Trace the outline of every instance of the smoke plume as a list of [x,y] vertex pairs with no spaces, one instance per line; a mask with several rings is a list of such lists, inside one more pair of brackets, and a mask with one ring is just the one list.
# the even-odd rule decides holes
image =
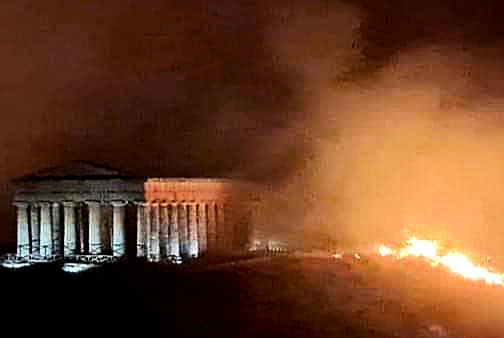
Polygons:
[[14,214],[8,203],[12,189],[9,180],[47,166],[57,165],[73,159],[93,160],[143,176],[237,176],[260,184],[264,205],[256,220],[262,230],[287,234],[301,241],[316,238],[331,241],[366,244],[400,237],[404,228],[494,251],[499,250],[498,228],[502,218],[503,147],[501,106],[503,65],[499,58],[502,48],[496,40],[502,30],[497,21],[488,21],[488,31],[477,25],[495,11],[490,7],[474,12],[466,2],[460,12],[445,2],[432,11],[430,1],[347,2],[343,1],[281,1],[277,2],[195,1],[153,1],[94,1],[62,7],[56,2],[45,2],[44,6],[28,0],[2,4],[1,18],[7,28],[0,33],[3,42],[1,101],[3,113],[0,181],[4,206],[0,213],[6,221],[0,238],[14,239]]

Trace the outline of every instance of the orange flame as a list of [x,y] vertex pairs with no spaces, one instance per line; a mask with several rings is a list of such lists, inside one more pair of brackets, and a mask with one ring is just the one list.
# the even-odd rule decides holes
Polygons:
[[394,256],[398,259],[402,259],[410,256],[423,258],[433,266],[441,264],[453,272],[466,278],[472,280],[482,280],[488,284],[504,286],[504,274],[500,273],[494,272],[482,266],[474,264],[465,254],[455,251],[451,251],[444,255],[439,255],[439,246],[437,241],[416,239],[416,237],[411,237],[406,241],[405,245],[397,250],[383,245],[379,246],[378,251],[381,256]]

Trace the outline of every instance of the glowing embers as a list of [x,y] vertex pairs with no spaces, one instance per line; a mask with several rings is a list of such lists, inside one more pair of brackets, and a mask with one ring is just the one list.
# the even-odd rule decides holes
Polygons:
[[62,268],[64,272],[71,273],[78,273],[86,271],[95,268],[100,265],[85,263],[64,263]]
[[331,258],[338,260],[342,259],[343,257],[343,253],[340,253],[338,252],[333,254],[332,253]]
[[330,255],[329,258],[335,260],[339,260],[344,261],[348,263],[352,262],[356,262],[359,263],[367,260],[366,256],[358,252],[352,252],[346,253],[342,251],[340,251]]
[[408,257],[420,257],[424,259],[433,266],[442,265],[458,275],[471,280],[481,280],[488,284],[504,286],[504,274],[492,271],[493,269],[474,264],[467,255],[457,251],[449,251],[445,254],[440,254],[439,245],[438,241],[417,239],[416,237],[410,237],[401,248],[396,249],[383,245],[379,246],[378,251],[381,256],[393,256],[398,259],[402,259]]

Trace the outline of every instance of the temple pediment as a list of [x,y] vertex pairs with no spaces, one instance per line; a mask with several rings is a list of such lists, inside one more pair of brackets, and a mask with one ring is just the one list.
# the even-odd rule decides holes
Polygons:
[[39,200],[52,201],[64,201],[69,200],[73,201],[98,200],[144,200],[144,178],[132,176],[108,167],[88,162],[80,161],[71,161],[62,166],[47,168],[14,180],[16,188],[14,201],[35,201]]
[[19,182],[49,180],[63,180],[73,179],[84,180],[111,179],[124,178],[130,178],[133,176],[118,170],[105,166],[85,161],[71,161],[61,166],[57,166],[44,169],[38,171],[21,177],[14,181]]

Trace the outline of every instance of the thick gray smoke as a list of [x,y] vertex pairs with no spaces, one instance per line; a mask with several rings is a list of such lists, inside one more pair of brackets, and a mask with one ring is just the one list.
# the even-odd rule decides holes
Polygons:
[[[212,2],[130,1],[89,2],[68,7],[49,2],[42,6],[32,0],[1,4],[0,17],[6,28],[0,32],[4,46],[2,58],[2,142],[0,182],[4,187],[2,216],[5,221],[0,238],[14,239],[14,221],[7,182],[17,176],[71,159],[87,159],[140,174],[154,176],[237,176],[259,182],[264,189],[264,208],[256,219],[264,230],[289,234],[293,239],[369,243],[401,237],[404,228],[434,236],[440,236],[485,250],[496,251],[500,244],[498,227],[502,219],[503,140],[501,133],[502,62],[489,34],[485,35],[485,48],[475,48],[468,39],[458,44],[457,35],[465,21],[443,6],[436,17],[446,18],[441,26],[424,21],[421,10],[383,10],[372,1],[361,1],[361,7],[341,1],[290,1],[245,3],[225,0]],[[477,38],[478,27],[470,25],[469,32]]]
[[[423,236],[442,239],[450,244],[494,255],[504,254],[499,236],[504,197],[504,142],[502,109],[504,89],[501,82],[504,66],[499,58],[500,46],[490,43],[479,46],[468,41],[432,39],[435,43],[420,43],[413,47],[399,49],[374,73],[348,81],[338,81],[347,75],[348,69],[359,69],[364,51],[347,47],[366,43],[358,33],[364,16],[355,8],[340,4],[339,8],[327,16],[341,24],[333,36],[327,27],[318,27],[318,33],[303,37],[311,43],[302,47],[300,42],[282,35],[282,30],[276,30],[274,36],[281,37],[275,47],[286,62],[297,66],[304,77],[305,119],[302,125],[291,125],[308,145],[302,165],[271,194],[262,222],[288,231],[287,238],[304,239],[307,245],[325,246],[334,244],[367,246],[378,242],[403,240],[406,231]],[[315,52],[328,58],[313,58]],[[311,25],[309,20],[299,20]]]
[[343,84],[325,92],[321,99],[321,107],[313,121],[312,129],[315,134],[312,159],[308,161],[303,176],[305,180],[303,197],[296,206],[304,210],[304,232],[323,231],[344,244],[371,244],[380,241],[395,241],[403,238],[405,230],[424,236],[443,239],[455,245],[463,245],[484,253],[499,254],[502,241],[498,235],[503,218],[504,182],[504,142],[501,95],[498,80],[502,70],[495,55],[463,52],[452,46],[432,46],[401,52],[390,65],[386,66],[371,79],[350,84]]

